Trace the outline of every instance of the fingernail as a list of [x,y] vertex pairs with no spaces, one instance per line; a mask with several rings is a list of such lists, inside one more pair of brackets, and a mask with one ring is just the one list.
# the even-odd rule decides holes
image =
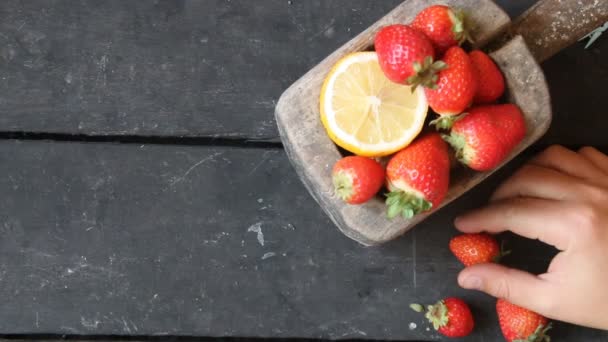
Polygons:
[[482,279],[476,276],[468,276],[462,279],[461,278],[460,284],[463,288],[467,289],[476,290],[481,290],[482,284]]

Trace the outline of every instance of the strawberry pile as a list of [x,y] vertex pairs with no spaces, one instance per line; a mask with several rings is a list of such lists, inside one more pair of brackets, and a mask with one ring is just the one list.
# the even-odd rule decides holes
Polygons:
[[374,45],[382,71],[390,81],[410,86],[413,92],[417,87],[423,87],[426,99],[435,116],[430,123],[438,132],[425,130],[408,146],[393,155],[386,164],[385,172],[379,172],[378,167],[370,168],[370,159],[351,155],[347,163],[339,162],[334,169],[333,180],[337,196],[351,204],[362,204],[374,197],[385,187],[386,193],[387,216],[392,219],[401,216],[406,219],[437,208],[442,204],[448,192],[452,170],[450,161],[452,154],[466,167],[476,171],[490,171],[498,167],[522,141],[526,133],[526,124],[522,113],[516,105],[496,103],[504,96],[505,80],[500,70],[490,56],[480,50],[466,51],[460,45],[470,40],[464,13],[444,5],[433,5],[421,11],[410,24],[395,24],[383,27],[376,33]]
[[[426,7],[409,25],[395,24],[381,28],[376,35],[374,44],[381,69],[390,81],[415,87],[423,87],[429,105],[436,116],[430,123],[438,132],[429,131],[421,133],[410,145],[390,157],[385,166],[376,160],[358,156],[350,156],[338,161],[333,170],[333,181],[337,196],[349,204],[362,204],[375,197],[384,186],[388,190],[386,194],[387,216],[391,219],[401,216],[407,219],[440,206],[449,191],[452,153],[464,166],[476,171],[491,171],[501,164],[526,136],[526,123],[521,111],[515,104],[497,103],[505,92],[505,80],[500,70],[490,56],[480,50],[466,51],[460,45],[470,40],[464,15],[461,11],[442,5]],[[499,298],[496,307],[499,323],[506,341],[549,341],[545,333],[550,327],[546,318]],[[423,312],[436,330],[448,337],[465,337],[474,330],[474,318],[468,306],[461,298],[449,297],[426,307],[412,303],[411,308],[418,312]],[[450,250],[465,266],[497,262],[506,254],[493,236],[486,234],[465,234],[453,238],[449,245]]]

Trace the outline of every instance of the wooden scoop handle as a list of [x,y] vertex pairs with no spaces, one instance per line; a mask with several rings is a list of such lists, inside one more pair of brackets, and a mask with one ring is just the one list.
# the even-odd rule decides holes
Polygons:
[[508,36],[522,35],[535,58],[539,63],[549,58],[561,50],[574,43],[593,30],[601,26],[608,21],[608,0],[541,0],[533,6],[513,22],[508,32]]

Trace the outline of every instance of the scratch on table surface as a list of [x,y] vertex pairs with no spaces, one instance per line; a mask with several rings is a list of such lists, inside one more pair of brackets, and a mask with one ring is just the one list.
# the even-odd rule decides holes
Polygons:
[[35,324],[38,329],[39,327],[39,312],[36,312],[35,315]]
[[97,64],[98,68],[98,74],[97,78],[98,84],[101,83],[101,85],[105,88],[107,84],[107,70],[108,56],[104,53]]
[[272,257],[276,256],[276,253],[272,252],[268,252],[264,254],[261,258],[263,260],[265,260]]
[[267,151],[263,153],[261,161],[256,164],[247,175],[248,176],[252,175],[258,168],[266,162],[269,158],[267,155],[270,153],[277,153],[274,151]]
[[131,330],[125,318],[123,317],[121,317],[124,332],[131,333]]
[[354,334],[361,336],[367,336],[367,333],[354,327],[350,326],[348,327],[348,331],[344,332],[342,335],[338,336],[339,339],[343,338],[347,336],[351,336]]
[[320,30],[308,39],[309,41],[313,40],[321,35],[323,35],[328,38],[332,38],[335,32],[335,30],[333,26],[335,23],[335,19],[331,19],[331,21]]
[[46,258],[54,258],[58,256],[41,251],[37,250],[33,248],[27,247],[29,248],[22,248],[21,251],[22,254],[31,253],[34,255]]
[[125,274],[117,272],[111,268],[107,267],[94,265],[87,262],[86,257],[82,257],[77,263],[70,267],[66,267],[65,271],[63,272],[62,277],[65,277],[73,275],[77,273],[82,272],[82,276],[91,277],[103,278],[114,277],[123,277]]
[[190,173],[198,167],[204,164],[209,161],[213,161],[215,157],[217,157],[223,154],[222,152],[217,152],[200,160],[194,164],[180,177],[176,178],[171,181],[172,186],[186,179]]
[[66,326],[60,326],[60,330],[63,330],[71,332],[77,334],[79,331],[76,329],[72,327]]
[[129,67],[129,71],[128,76],[130,81],[134,81],[136,77],[136,72],[135,65],[130,65]]
[[203,242],[205,245],[214,244],[218,244],[224,237],[229,236],[230,236],[230,234],[226,232],[222,232],[215,234],[215,239],[209,239],[203,240]]
[[101,323],[100,321],[96,319],[88,320],[83,316],[80,321],[82,326],[89,329],[97,329],[99,324]]
[[258,242],[261,246],[264,246],[265,241],[264,240],[264,235],[261,226],[262,226],[262,222],[258,222],[248,227],[247,232],[254,232],[257,234],[257,238]]

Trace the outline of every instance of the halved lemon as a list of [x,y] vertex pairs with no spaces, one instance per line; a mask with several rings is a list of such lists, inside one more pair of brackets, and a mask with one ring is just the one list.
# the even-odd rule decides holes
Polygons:
[[422,130],[428,110],[428,104],[422,87],[418,87],[412,94],[411,87],[392,82],[382,73],[376,52],[358,52],[347,55],[336,64],[325,79],[320,98],[320,107],[321,119],[330,138],[339,146],[357,155],[369,157],[377,157],[389,155],[402,149],[411,143]]

